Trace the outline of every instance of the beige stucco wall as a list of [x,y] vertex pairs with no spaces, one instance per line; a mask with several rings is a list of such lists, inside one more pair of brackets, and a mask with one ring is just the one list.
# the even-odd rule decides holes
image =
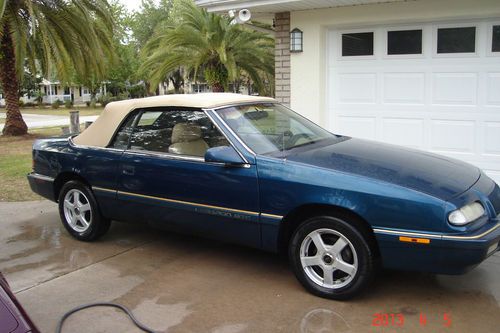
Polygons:
[[352,27],[392,23],[427,22],[442,20],[500,17],[500,0],[417,0],[413,1],[346,7],[292,12],[290,29],[299,28],[304,32],[304,52],[291,55],[291,108],[320,124],[326,126],[326,96],[327,70],[326,38],[328,29],[338,26]]

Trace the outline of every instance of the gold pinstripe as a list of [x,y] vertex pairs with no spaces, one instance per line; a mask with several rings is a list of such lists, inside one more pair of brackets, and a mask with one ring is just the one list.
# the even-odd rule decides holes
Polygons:
[[284,218],[283,217],[283,216],[271,214],[263,213],[261,213],[261,216],[273,218],[280,219]]
[[229,208],[217,206],[202,204],[190,202],[178,200],[159,197],[145,195],[128,192],[122,191],[117,191],[118,194],[123,194],[127,195],[140,197],[152,199],[168,202],[175,203],[190,205],[194,206],[207,208],[224,210],[239,213],[243,213],[245,214],[258,216],[259,214],[258,212],[248,211]]
[[93,186],[92,189],[95,190],[114,193],[117,191],[114,190],[103,188],[95,186]]
[[109,192],[128,195],[163,201],[167,202],[176,203],[194,206],[207,208],[224,210],[238,213],[242,213],[250,215],[258,216],[259,215],[272,218],[282,219],[283,216],[271,214],[262,213],[251,211],[242,210],[231,208],[209,205],[190,202],[172,199],[165,198],[146,195],[134,193],[123,191],[117,191],[100,187],[94,186],[92,188],[99,191]]

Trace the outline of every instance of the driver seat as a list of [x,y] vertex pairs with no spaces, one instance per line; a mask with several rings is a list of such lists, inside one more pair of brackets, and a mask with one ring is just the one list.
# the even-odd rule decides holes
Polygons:
[[196,156],[203,157],[206,151],[209,147],[207,143],[202,139],[202,133],[201,128],[199,125],[188,123],[178,123],[173,128],[171,140],[172,144],[168,147],[168,152],[174,154]]

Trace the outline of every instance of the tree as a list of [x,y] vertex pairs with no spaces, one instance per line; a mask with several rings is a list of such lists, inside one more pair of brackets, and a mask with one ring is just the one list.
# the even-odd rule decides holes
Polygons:
[[191,0],[183,0],[179,6],[180,22],[162,27],[146,45],[143,51],[144,60],[140,70],[149,73],[152,86],[164,81],[168,75],[180,67],[184,67],[186,73],[193,71],[195,76],[201,70],[207,84],[216,92],[227,91],[228,83],[236,80],[243,73],[250,77],[259,91],[265,91],[265,84],[266,76],[272,76],[274,72],[274,40],[267,35],[246,28],[240,25],[232,24],[230,18],[211,13],[194,5]]
[[20,86],[19,92],[19,96],[21,97],[25,95],[29,98],[31,98],[35,96],[39,91],[40,93],[40,85],[42,82],[42,78],[36,75],[34,75],[30,72],[28,71],[24,71],[23,77]]
[[[131,33],[131,44],[135,45],[137,51],[139,52],[148,41],[154,35],[155,31],[169,22],[171,17],[171,12],[173,8],[174,0],[162,0],[158,1],[150,0],[142,0],[140,10],[135,12],[130,18],[128,22]],[[157,84],[152,85],[149,79],[151,74],[147,71],[141,70],[136,72],[135,78],[143,83],[147,88],[148,92],[153,91],[157,88]],[[179,71],[176,71],[173,76],[165,76],[161,82],[170,80],[172,81],[177,92],[183,84],[183,78]],[[137,56],[134,60],[138,60]]]
[[25,69],[24,65],[26,60],[31,73],[40,73],[48,78],[49,74],[56,73],[60,81],[69,83],[74,71],[82,76],[87,75],[95,77],[103,77],[108,63],[101,60],[114,58],[112,43],[113,22],[110,15],[109,6],[106,0],[0,0],[0,82],[5,95],[7,112],[5,126],[3,130],[3,135],[22,135],[27,133],[27,127],[19,110],[18,99],[19,83]]

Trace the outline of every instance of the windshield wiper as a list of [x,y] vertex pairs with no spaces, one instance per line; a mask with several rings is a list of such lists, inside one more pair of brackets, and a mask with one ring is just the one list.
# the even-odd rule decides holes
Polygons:
[[311,141],[297,145],[283,149],[286,150],[290,150],[296,148],[302,147],[308,145],[317,143],[319,141],[313,141],[315,140]]

